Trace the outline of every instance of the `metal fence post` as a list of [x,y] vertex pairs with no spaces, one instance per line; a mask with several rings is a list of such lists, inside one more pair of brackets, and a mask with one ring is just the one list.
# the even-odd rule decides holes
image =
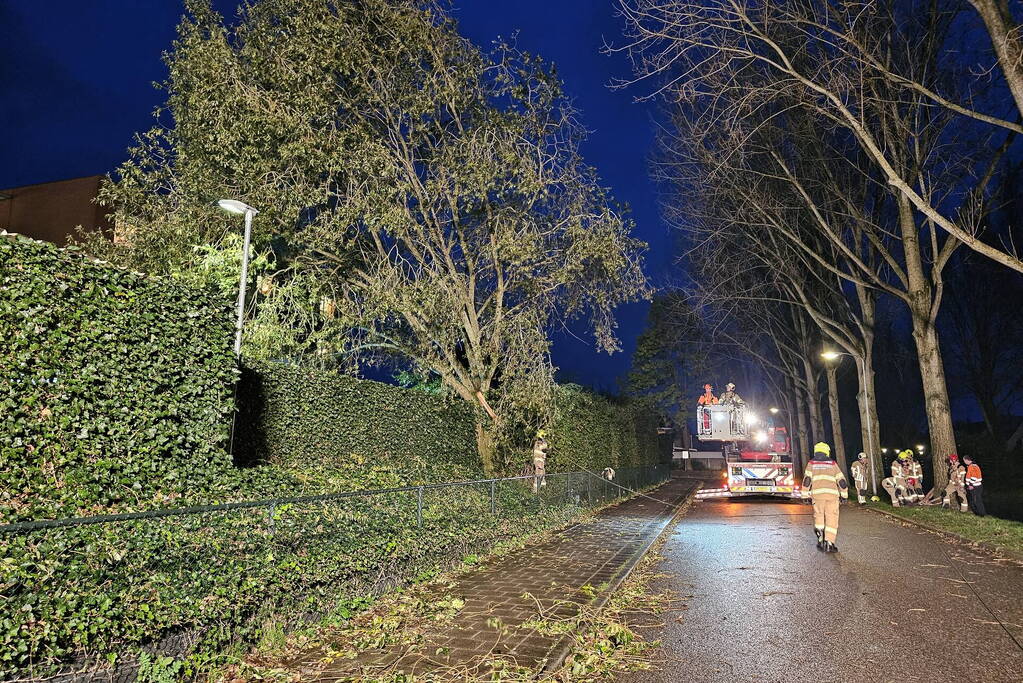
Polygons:
[[495,480],[490,480],[490,506],[492,515],[496,515],[496,501],[495,488],[496,484]]
[[424,487],[420,485],[417,489],[417,523],[418,527],[422,528],[422,519],[423,499]]

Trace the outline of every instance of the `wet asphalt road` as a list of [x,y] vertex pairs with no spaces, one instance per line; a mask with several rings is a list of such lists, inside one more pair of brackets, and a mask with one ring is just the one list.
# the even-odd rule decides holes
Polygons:
[[906,526],[848,504],[842,506],[837,555],[816,551],[811,508],[802,504],[747,499],[737,502],[718,500],[698,502],[672,532],[662,552],[665,557],[655,588],[674,590],[687,608],[658,617],[658,625],[640,628],[649,639],[661,639],[662,647],[653,655],[656,670],[626,675],[622,681],[710,682],[715,681],[1023,681],[1023,651],[1010,635],[1023,644],[1023,567],[1014,561],[998,559],[918,528]]

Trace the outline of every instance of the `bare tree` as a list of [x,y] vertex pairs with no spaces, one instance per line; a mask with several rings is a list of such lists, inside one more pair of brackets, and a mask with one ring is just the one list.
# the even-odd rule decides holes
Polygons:
[[[970,248],[1022,273],[1023,262],[1013,248],[983,241],[969,188],[960,188],[967,200],[951,203],[946,192],[929,187],[927,177],[896,148],[889,146],[894,132],[890,117],[876,117],[877,109],[890,109],[905,121],[934,118],[935,101],[947,114],[993,123],[1004,136],[1020,131],[1020,125],[954,103],[952,97],[938,96],[938,90],[963,74],[955,68],[944,45],[956,8],[936,0],[908,0],[879,3],[868,0],[833,3],[816,0],[783,0],[767,3],[750,0],[621,0],[620,8],[627,21],[630,42],[622,48],[633,56],[639,79],[659,79],[655,93],[705,108],[704,125],[712,126],[768,103],[781,103],[779,108],[800,107],[815,114],[821,127],[840,129],[865,155],[882,181],[905,202],[907,212],[914,210]],[[721,98],[746,104],[737,111],[713,106]],[[747,76],[753,71],[758,75],[754,85]]]
[[[873,307],[878,293],[902,300],[911,316],[934,454],[952,452],[955,443],[936,322],[944,291],[944,267],[962,243],[1016,269],[1021,265],[1015,255],[979,242],[988,182],[1012,139],[1011,130],[990,154],[951,127],[962,119],[951,107],[934,107],[931,94],[910,88],[891,74],[911,74],[915,83],[936,85],[942,81],[943,38],[952,15],[939,4],[895,3],[897,7],[881,10],[869,3],[844,3],[840,6],[804,1],[753,3],[725,0],[707,3],[642,0],[623,6],[633,41],[627,48],[635,59],[639,78],[660,78],[657,92],[671,95],[674,109],[657,174],[674,188],[673,197],[690,197],[668,213],[685,230],[693,230],[693,204],[702,201],[719,220],[692,241],[702,250],[719,241],[723,231],[737,231],[745,240],[764,246],[763,232],[779,237],[767,244],[779,265],[791,259],[823,283],[822,273],[832,277],[827,286],[844,294],[854,315],[835,317],[836,306],[823,306],[790,276],[785,292],[804,306],[831,339],[859,360],[861,393],[872,392],[873,371],[866,362],[871,352]],[[861,401],[863,422],[876,435],[873,401]],[[855,50],[844,45],[855,37]],[[935,467],[939,485],[943,471]]]
[[[1019,3],[1008,0],[968,0],[969,4],[974,8],[981,19],[990,38],[998,66],[1002,72],[1019,114],[1023,116],[1023,40],[1023,29],[1018,18],[1019,11]],[[1017,5],[1015,16],[1011,5]],[[1003,127],[1008,122],[1002,121]]]

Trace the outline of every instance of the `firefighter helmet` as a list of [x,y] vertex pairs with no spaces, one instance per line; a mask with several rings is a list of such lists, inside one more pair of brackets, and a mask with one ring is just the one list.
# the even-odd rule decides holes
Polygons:
[[539,429],[536,433],[536,438],[541,439],[545,439],[546,435],[546,431],[543,429]]
[[826,443],[822,442],[818,442],[814,447],[814,454],[821,453],[827,455],[825,456],[830,456],[831,452],[830,446]]
[[735,389],[735,384],[733,383],[728,383],[726,386],[726,390],[731,391]]
[[866,460],[867,458],[866,453],[864,452],[859,452],[857,456],[858,460]]
[[952,462],[956,462],[960,459],[957,453],[950,453],[948,456],[948,460]]
[[902,460],[909,460],[912,456],[912,450],[907,449],[898,453],[897,459]]

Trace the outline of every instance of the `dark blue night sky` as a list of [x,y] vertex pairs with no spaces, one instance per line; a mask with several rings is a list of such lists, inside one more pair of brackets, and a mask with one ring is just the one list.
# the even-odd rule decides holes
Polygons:
[[[148,128],[163,94],[151,85],[167,75],[160,53],[170,47],[183,6],[179,0],[46,0],[11,0],[0,3],[0,24],[6,39],[0,42],[0,188],[109,172],[124,160],[133,133]],[[631,205],[639,236],[651,245],[646,265],[649,276],[658,286],[668,280],[672,259],[671,240],[657,210],[655,188],[648,179],[646,161],[653,138],[653,105],[634,103],[635,93],[612,91],[606,86],[615,77],[627,77],[631,71],[624,57],[600,54],[604,41],[619,41],[620,25],[610,0],[518,0],[511,2],[460,0],[454,7],[463,34],[484,47],[496,38],[517,35],[518,46],[553,61],[592,134],[584,151],[618,199]],[[627,369],[632,348],[645,320],[646,304],[624,306],[619,315],[624,352],[608,357],[567,333],[557,335],[554,360],[562,371],[562,379],[582,382],[601,389],[612,389]],[[227,17],[233,17],[235,2],[219,0],[213,4]]]

